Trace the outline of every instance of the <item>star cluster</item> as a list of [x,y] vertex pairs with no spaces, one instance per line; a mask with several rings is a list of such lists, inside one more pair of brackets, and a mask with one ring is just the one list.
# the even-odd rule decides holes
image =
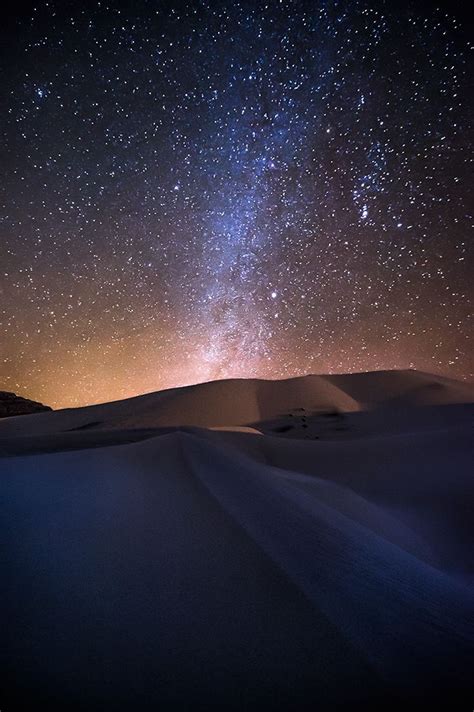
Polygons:
[[278,378],[300,374],[411,367],[463,378],[472,377],[468,340],[472,216],[468,208],[470,166],[468,43],[462,18],[443,7],[421,3],[268,1],[122,2],[71,3],[57,0],[19,8],[4,25],[1,52],[7,71],[2,79],[0,222],[0,386],[57,406],[80,405],[182,384],[232,376]]

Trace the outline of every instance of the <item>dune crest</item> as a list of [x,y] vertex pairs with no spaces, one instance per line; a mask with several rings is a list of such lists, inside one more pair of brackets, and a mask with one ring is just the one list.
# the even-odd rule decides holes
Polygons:
[[119,401],[79,408],[59,410],[15,424],[10,420],[0,422],[0,438],[26,431],[32,436],[82,429],[123,429],[188,426],[203,427],[224,427],[233,426],[258,427],[258,423],[314,414],[335,413],[350,413],[394,406],[412,406],[466,403],[474,402],[474,385],[416,371],[375,371],[375,372],[334,375],[310,375],[275,381],[256,379],[231,379],[209,382],[151,393]]

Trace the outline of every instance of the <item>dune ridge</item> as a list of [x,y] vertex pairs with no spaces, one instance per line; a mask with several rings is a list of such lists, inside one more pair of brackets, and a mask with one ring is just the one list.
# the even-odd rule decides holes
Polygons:
[[393,405],[410,406],[468,403],[474,401],[474,385],[421,372],[409,371],[381,371],[336,375],[310,375],[275,381],[256,379],[227,379],[160,391],[109,403],[50,412],[47,417],[24,416],[20,425],[9,419],[0,421],[0,439],[27,430],[31,436],[89,427],[93,429],[184,426],[207,427],[252,426],[256,423],[277,418],[293,410],[311,413],[329,411],[346,413],[369,410]]

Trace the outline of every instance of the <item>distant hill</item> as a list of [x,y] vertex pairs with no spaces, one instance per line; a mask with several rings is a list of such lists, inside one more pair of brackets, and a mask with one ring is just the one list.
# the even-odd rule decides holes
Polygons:
[[27,399],[21,397],[12,392],[0,391],[0,418],[30,414],[52,410],[50,407],[34,401]]

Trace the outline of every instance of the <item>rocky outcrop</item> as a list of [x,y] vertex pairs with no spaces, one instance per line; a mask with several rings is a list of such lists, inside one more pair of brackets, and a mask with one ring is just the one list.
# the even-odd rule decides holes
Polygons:
[[44,411],[52,411],[50,407],[34,401],[20,397],[15,394],[10,392],[0,391],[0,418],[36,413]]

